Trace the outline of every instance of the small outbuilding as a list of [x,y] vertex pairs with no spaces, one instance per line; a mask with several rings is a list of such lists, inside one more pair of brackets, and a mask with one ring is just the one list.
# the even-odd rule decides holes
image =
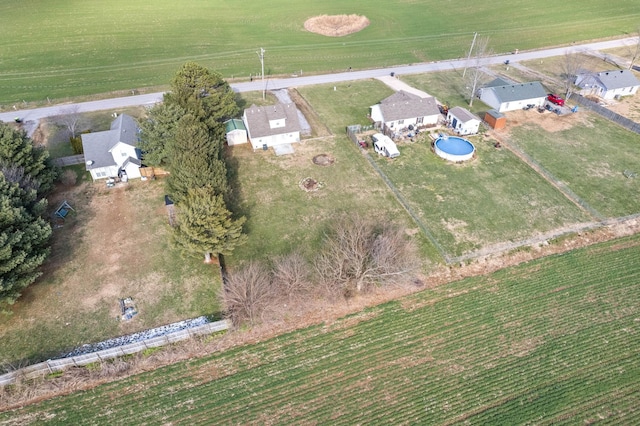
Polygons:
[[224,122],[226,130],[226,137],[228,145],[230,146],[247,143],[248,142],[247,131],[243,121],[240,119],[231,119]]
[[489,126],[495,130],[498,130],[506,127],[506,119],[505,115],[501,113],[494,109],[491,109],[485,113],[484,120]]
[[479,127],[481,120],[472,113],[464,108],[456,106],[448,110],[447,115],[447,121],[453,130],[460,135],[469,135],[478,133]]

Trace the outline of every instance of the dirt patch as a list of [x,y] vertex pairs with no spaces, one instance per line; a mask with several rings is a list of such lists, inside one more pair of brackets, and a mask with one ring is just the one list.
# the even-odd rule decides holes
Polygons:
[[341,37],[358,32],[367,27],[371,22],[364,16],[354,14],[348,15],[321,15],[310,18],[304,23],[304,27],[307,31],[326,36],[335,37]]
[[316,180],[310,177],[305,177],[307,178],[302,179],[299,184],[300,188],[307,192],[311,192],[316,191],[322,188],[323,187],[323,183]]
[[326,154],[320,154],[315,156],[314,156],[312,160],[314,164],[321,166],[328,166],[332,165],[335,161],[336,160],[332,157]]
[[587,114],[576,113],[572,113],[560,115],[547,111],[541,113],[534,109],[529,110],[521,110],[511,111],[506,113],[507,119],[507,126],[506,133],[509,133],[508,128],[529,124],[536,124],[543,128],[549,132],[557,132],[567,130],[577,126],[593,127],[593,125],[589,122]]

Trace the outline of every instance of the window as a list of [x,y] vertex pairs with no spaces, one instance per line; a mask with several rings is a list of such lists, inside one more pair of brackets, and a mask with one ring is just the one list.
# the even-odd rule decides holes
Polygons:
[[418,123],[423,123],[424,117],[418,117],[416,121]]
[[125,152],[121,152],[121,156],[124,157],[128,156],[127,155],[127,153]]
[[398,120],[398,124],[400,125],[404,124],[404,120]]

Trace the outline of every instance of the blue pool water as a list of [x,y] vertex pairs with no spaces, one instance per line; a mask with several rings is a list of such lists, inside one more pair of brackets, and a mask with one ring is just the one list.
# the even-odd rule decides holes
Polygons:
[[437,139],[434,144],[434,148],[437,155],[450,161],[465,161],[471,158],[475,151],[474,145],[469,141],[463,138],[455,136],[444,136]]

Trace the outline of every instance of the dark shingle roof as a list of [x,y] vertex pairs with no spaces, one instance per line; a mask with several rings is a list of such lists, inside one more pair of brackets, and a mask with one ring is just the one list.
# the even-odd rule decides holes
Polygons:
[[110,130],[101,132],[82,134],[81,136],[85,160],[93,163],[86,165],[86,170],[116,165],[113,156],[110,151],[117,143],[121,142],[129,145],[136,146],[138,141],[138,126],[133,118],[125,114],[120,114],[111,124]]
[[[297,111],[294,103],[289,103],[285,104],[280,103],[268,106],[259,106],[253,105],[244,111],[245,124],[250,135],[252,138],[270,136],[287,133],[299,132],[301,128],[298,118]],[[270,121],[279,120],[284,119],[284,126],[271,128]]]
[[391,121],[436,115],[440,113],[434,97],[422,98],[418,96],[401,90],[386,98],[380,102],[380,110],[386,122]]

